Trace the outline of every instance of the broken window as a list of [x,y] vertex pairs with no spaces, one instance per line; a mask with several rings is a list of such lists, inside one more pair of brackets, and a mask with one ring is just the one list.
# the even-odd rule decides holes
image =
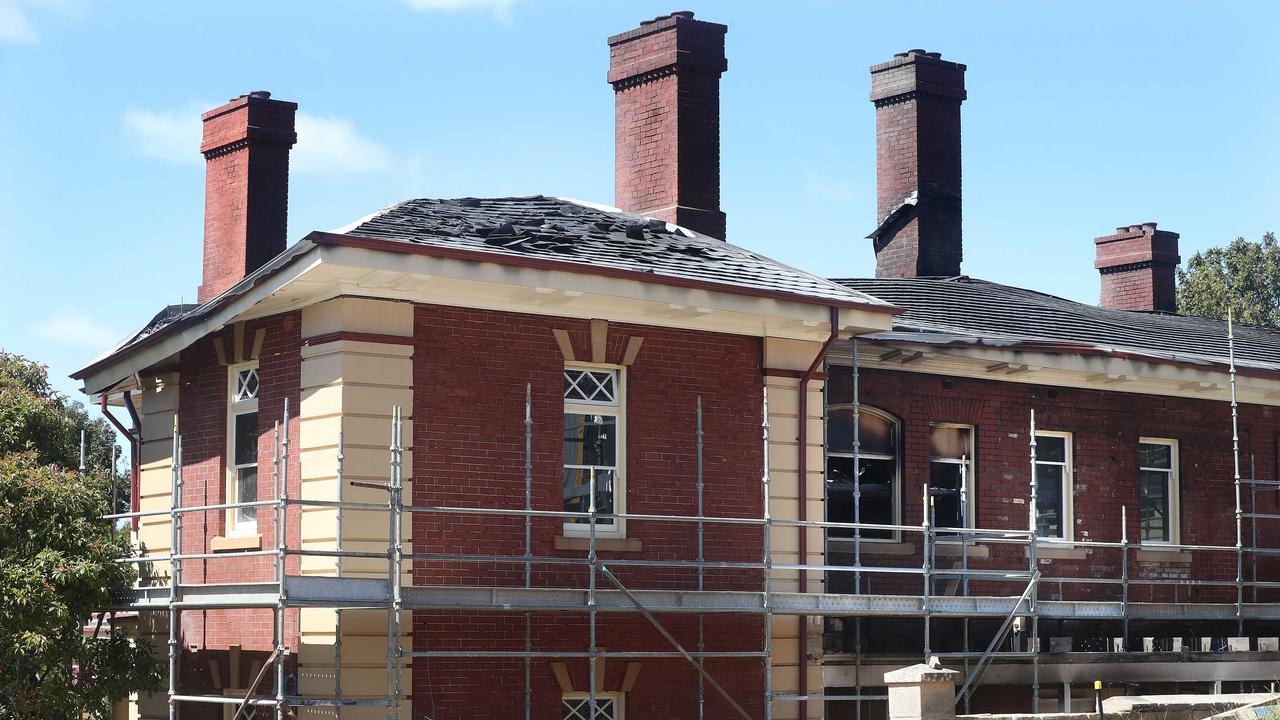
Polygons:
[[[252,502],[258,500],[258,439],[259,433],[258,400],[260,390],[259,369],[255,364],[233,366],[229,372],[227,474],[227,503]],[[256,531],[257,507],[238,507],[228,511],[228,534],[250,534]]]
[[1037,490],[1036,513],[1036,533],[1039,538],[1071,539],[1072,480],[1071,475],[1071,434],[1045,431],[1036,433],[1036,468]]
[[974,482],[974,449],[973,442],[974,430],[972,426],[946,423],[932,425],[930,438],[931,446],[929,491],[932,507],[932,526],[940,528],[969,528],[969,508]]
[[1138,484],[1140,537],[1143,542],[1162,543],[1177,543],[1178,485],[1177,440],[1142,438],[1139,445],[1139,473]]
[[[863,406],[858,413],[857,428],[858,456],[855,463],[854,413],[852,405],[838,404],[828,407],[826,472],[827,488],[827,521],[832,522],[893,525],[897,523],[899,423],[881,410]],[[890,539],[896,536],[893,530],[868,529],[861,532],[861,538]],[[830,538],[853,538],[856,531],[846,528],[831,528],[828,534]]]
[[[624,420],[620,388],[620,371],[616,369],[584,368],[569,367],[564,370],[563,491],[563,509],[569,512],[588,513],[591,509],[591,487],[595,489],[596,530],[601,533],[621,534],[621,523],[613,514],[625,511],[620,500],[624,496],[621,459],[626,450],[623,440]],[[566,531],[582,533],[589,532],[589,521],[585,518],[574,518],[566,521]]]

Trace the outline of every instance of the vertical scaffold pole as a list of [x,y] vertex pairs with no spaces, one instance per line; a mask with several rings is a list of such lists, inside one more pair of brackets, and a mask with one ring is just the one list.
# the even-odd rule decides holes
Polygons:
[[1130,592],[1128,562],[1129,549],[1127,521],[1127,506],[1121,505],[1121,542],[1122,558],[1121,562],[1122,576],[1122,629],[1123,635],[1120,648],[1122,652],[1128,652],[1129,634],[1129,598]]
[[[852,378],[851,382],[853,413],[853,519],[855,524],[854,535],[854,565],[856,569],[854,575],[854,594],[861,594],[862,589],[861,558],[861,547],[862,531],[860,526],[861,520],[860,412],[860,367],[858,339],[855,335],[851,340],[852,348]],[[852,619],[855,625],[854,657],[855,705],[855,720],[861,720],[862,713],[861,656],[862,617]],[[828,529],[825,534],[831,534]]]
[[397,405],[393,407],[390,453],[390,498],[388,576],[390,603],[388,609],[388,681],[387,714],[388,720],[398,719],[400,715],[401,699],[401,660],[403,653],[401,642],[402,570],[403,551],[402,538],[402,515],[403,511],[402,486],[403,424],[401,406]]
[[279,496],[276,504],[277,510],[276,534],[277,580],[278,588],[275,612],[275,642],[277,651],[275,687],[276,708],[275,713],[278,720],[285,718],[285,678],[288,652],[285,639],[286,608],[286,572],[288,477],[288,470],[290,453],[289,410],[289,401],[286,396],[283,405],[280,439]]
[[1236,549],[1236,611],[1238,635],[1243,635],[1244,620],[1243,614],[1243,521],[1239,448],[1237,385],[1234,349],[1234,335],[1232,313],[1228,311],[1228,343],[1231,407],[1234,493],[1235,497]]
[[[704,512],[703,425],[702,396],[698,395],[696,407],[696,490],[697,504],[696,515],[701,518]],[[700,593],[705,589],[704,548],[704,524],[701,519],[697,523],[697,589]],[[705,680],[700,672],[698,679],[698,716],[700,720],[705,717]],[[700,613],[698,617],[698,653],[705,653],[705,637],[704,616]],[[700,654],[700,662],[705,664],[705,659]]]
[[[1038,567],[1037,556],[1037,520],[1038,486],[1035,409],[1030,410],[1030,499],[1028,511],[1029,523],[1028,555],[1030,576],[1034,578]],[[1032,713],[1038,712],[1039,704],[1039,654],[1038,609],[1037,604],[1038,582],[1032,588],[1028,598],[1029,609],[1031,614],[1031,631],[1028,638],[1032,655]]]
[[[338,554],[335,560],[337,577],[343,577],[343,559],[342,554],[344,550],[343,527],[344,516],[343,503],[345,499],[344,485],[345,443],[343,429],[339,429],[336,462],[337,498],[335,547]],[[335,611],[335,664],[334,691],[335,701],[340,701],[342,697],[343,610],[338,607]],[[335,710],[336,717],[340,719],[343,715],[343,708],[339,703]]]
[[[532,517],[529,513],[532,509],[532,432],[533,426],[531,392],[531,383],[527,383],[526,388],[524,427],[524,482],[525,486],[524,549],[525,562],[524,567],[524,582],[526,589],[531,588],[531,557]],[[526,654],[524,661],[524,720],[532,720],[531,657],[527,654],[532,652],[531,641],[531,612],[524,612],[524,647]]]
[[597,604],[596,577],[597,515],[595,466],[591,465],[589,472],[589,566],[588,609],[589,621],[588,674],[589,678],[588,697],[588,718],[597,717],[597,693],[596,689],[597,679]]
[[[173,421],[171,481],[170,522],[170,590],[168,656],[168,713],[170,720],[178,720],[180,711],[175,697],[178,693],[179,659],[179,635],[181,610],[177,604],[180,598],[181,562],[177,557],[181,554],[182,498],[183,494],[182,443],[178,428],[178,419],[176,414]],[[83,430],[81,462],[83,472]]]
[[770,430],[768,400],[768,389],[766,385],[763,390],[762,409],[762,506],[763,525],[762,552],[763,575],[762,579],[763,591],[762,603],[764,618],[762,633],[763,637],[764,713],[765,720],[772,720],[772,644],[771,631],[772,619],[771,586],[772,565],[771,558],[771,533],[769,435]]
[[1256,457],[1251,452],[1250,459],[1250,474],[1249,478],[1250,500],[1251,552],[1250,556],[1251,570],[1250,576],[1251,586],[1251,601],[1257,603],[1258,559],[1258,546],[1257,489]]
[[931,561],[933,538],[933,529],[931,521],[932,509],[932,498],[929,492],[929,486],[927,482],[923,485],[922,502],[922,561],[923,581],[922,600],[923,618],[923,650],[926,663],[931,653],[931,613],[930,602],[932,575]]

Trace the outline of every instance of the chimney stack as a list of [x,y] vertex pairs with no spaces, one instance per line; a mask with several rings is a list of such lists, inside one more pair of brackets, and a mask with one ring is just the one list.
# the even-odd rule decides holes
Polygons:
[[206,159],[206,186],[203,279],[198,292],[198,301],[204,303],[221,293],[283,251],[286,247],[289,150],[296,143],[295,121],[296,103],[274,100],[266,91],[255,91],[203,114],[203,137],[201,151]]
[[1179,234],[1158,229],[1155,222],[1117,228],[1116,234],[1095,238],[1097,257],[1095,265],[1101,275],[1101,307],[1137,311],[1177,313],[1175,271],[1180,261],[1178,246]]
[[608,79],[615,91],[616,107],[615,174],[615,205],[626,211],[662,219],[719,239],[725,239],[726,219],[720,208],[719,76],[728,68],[725,53],[726,26],[694,19],[692,12],[683,11],[642,22],[638,28],[609,38],[610,64]]
[[871,67],[871,99],[876,109],[878,226],[871,236],[876,254],[876,277],[959,276],[962,257],[961,194],[961,136],[960,105],[966,98],[964,81],[965,65],[942,60],[939,53],[915,49],[895,55],[894,59]]

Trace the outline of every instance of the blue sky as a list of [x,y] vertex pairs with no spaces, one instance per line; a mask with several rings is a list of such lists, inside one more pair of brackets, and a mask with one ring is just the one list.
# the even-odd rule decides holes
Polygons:
[[828,276],[871,275],[874,258],[865,235],[875,226],[873,117],[867,67],[916,46],[967,64],[969,99],[964,106],[965,272],[1089,302],[1098,299],[1091,239],[1121,225],[1151,220],[1182,234],[1183,258],[1200,248],[1280,228],[1280,85],[1274,53],[1280,45],[1280,4],[1257,2],[727,2],[570,2],[566,0],[368,0],[364,2],[94,2],[90,0],[0,0],[0,266],[0,347],[45,361],[63,390],[75,388],[66,376],[167,304],[192,299],[199,282],[203,202],[198,114],[230,97],[260,88],[301,104],[291,186],[290,239],[343,224],[399,199],[545,193],[612,203],[613,119],[605,37],[680,8],[728,25],[729,72],[723,78],[723,201],[733,242]]

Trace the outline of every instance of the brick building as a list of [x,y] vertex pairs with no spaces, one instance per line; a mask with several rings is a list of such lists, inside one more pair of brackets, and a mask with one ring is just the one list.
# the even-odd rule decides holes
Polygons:
[[[916,49],[871,68],[879,181],[876,278],[826,280],[729,243],[719,200],[719,78],[726,69],[725,27],[676,12],[610,38],[609,81],[617,97],[616,209],[557,197],[409,199],[336,230],[287,243],[288,160],[297,105],[255,91],[203,115],[207,166],[204,272],[197,305],[167,307],[134,336],[76,375],[90,395],[131,418],[137,541],[146,562],[142,588],[121,606],[139,610],[138,631],[170,654],[170,692],[131,703],[136,717],[230,717],[243,697],[306,717],[420,717],[638,718],[883,716],[883,671],[934,653],[981,682],[963,702],[980,710],[1070,703],[1081,651],[1136,687],[1224,681],[1242,686],[1269,679],[1264,661],[1276,659],[1271,556],[1248,548],[1280,546],[1262,515],[1279,513],[1270,487],[1247,479],[1277,476],[1278,333],[1238,327],[1232,373],[1224,323],[1173,315],[1178,236],[1147,222],[1097,239],[1101,308],[962,276],[960,115],[966,67]],[[1174,641],[1250,647],[1233,655],[1153,653]],[[1235,480],[1230,390],[1236,390],[1244,485]],[[982,648],[1007,632],[984,676]]]

